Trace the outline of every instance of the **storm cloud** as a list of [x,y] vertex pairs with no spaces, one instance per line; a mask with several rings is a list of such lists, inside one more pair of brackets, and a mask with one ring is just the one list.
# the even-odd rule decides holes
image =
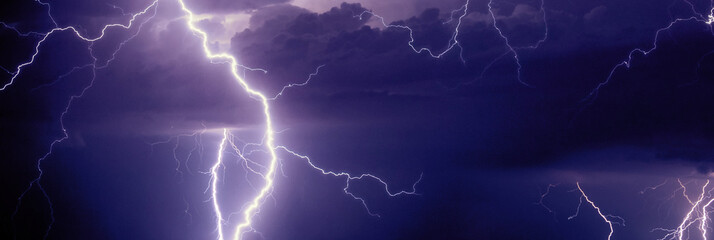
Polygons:
[[[418,177],[417,196],[387,197],[377,181],[358,181],[349,187],[383,218],[372,218],[359,202],[343,194],[344,179],[325,177],[300,158],[280,152],[281,170],[272,197],[261,211],[249,239],[404,239],[408,238],[493,239],[601,239],[604,224],[589,207],[571,222],[568,218],[579,204],[574,183],[578,182],[608,211],[628,219],[628,228],[616,228],[621,239],[650,238],[652,227],[671,227],[673,220],[657,208],[666,204],[677,217],[685,203],[660,201],[679,189],[677,177],[690,186],[700,186],[714,169],[714,71],[714,39],[711,26],[695,20],[681,21],[655,36],[656,32],[674,19],[708,12],[708,3],[603,0],[577,3],[564,0],[494,2],[480,1],[471,1],[460,25],[452,15],[464,1],[272,1],[187,1],[197,14],[196,25],[208,32],[210,49],[234,54],[242,66],[237,71],[254,88],[272,97],[290,83],[302,83],[322,65],[307,85],[289,88],[269,105],[277,132],[276,143],[308,156],[323,169],[382,175],[392,192],[411,188]],[[69,30],[52,35],[42,46],[34,64],[25,68],[13,86],[0,93],[0,168],[11,172],[0,177],[7,185],[2,196],[2,236],[34,237],[49,219],[41,192],[31,190],[18,218],[11,219],[18,195],[36,175],[36,160],[44,156],[51,142],[67,130],[68,138],[60,143],[43,163],[43,183],[56,208],[57,223],[49,238],[198,239],[215,237],[214,215],[205,195],[209,167],[215,157],[222,128],[231,129],[237,142],[263,142],[262,105],[232,78],[228,63],[206,59],[200,38],[187,27],[185,14],[174,1],[160,1],[156,15],[140,27],[107,31],[108,37],[92,44],[78,40]],[[127,14],[143,9],[149,1],[98,2],[51,1],[53,16],[60,26],[77,25],[83,35],[96,36],[104,23],[128,21]],[[15,2],[0,5],[0,20],[22,32],[45,31],[53,27],[42,4]],[[38,36],[19,36],[13,29],[1,27],[0,44],[1,83],[8,82],[16,66],[32,55]],[[236,193],[248,192],[261,182],[248,176],[234,160],[224,187]],[[387,23],[411,27],[414,47],[444,51],[456,30],[459,45],[438,59],[411,49],[409,30],[383,26],[366,10],[385,17]],[[543,202],[543,187],[560,182]],[[647,49],[658,47],[647,55],[629,52],[636,48]],[[85,67],[95,58],[104,68]],[[612,70],[615,65],[629,59],[632,64]],[[639,191],[663,182],[660,190]],[[94,79],[82,98],[75,97]],[[66,114],[62,115],[69,100],[75,99]],[[78,231],[79,226],[93,226],[87,231]],[[241,203],[229,206],[238,212]]]

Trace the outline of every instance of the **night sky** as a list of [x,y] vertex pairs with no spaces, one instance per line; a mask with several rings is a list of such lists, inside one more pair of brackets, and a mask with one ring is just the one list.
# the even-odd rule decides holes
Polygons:
[[[694,0],[542,0],[354,0],[185,0],[186,12],[178,0],[9,0],[0,2],[0,116],[0,239],[220,239],[265,239],[548,239],[605,240],[613,227],[612,239],[713,239],[714,184],[707,181],[714,176],[714,31],[711,25],[713,2]],[[249,205],[270,180],[271,184],[246,229],[236,231]],[[236,78],[227,59],[209,59],[203,49],[237,58]],[[328,171],[374,176],[354,180],[322,173]],[[268,104],[271,124],[267,125],[262,103]],[[270,175],[271,152],[276,153],[276,166]],[[265,102],[245,88],[265,95]]]

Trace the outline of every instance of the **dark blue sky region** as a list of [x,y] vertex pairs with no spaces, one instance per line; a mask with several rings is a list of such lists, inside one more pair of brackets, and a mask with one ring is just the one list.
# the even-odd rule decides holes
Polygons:
[[[274,183],[240,239],[608,239],[612,221],[612,239],[714,239],[709,213],[714,183],[708,183],[714,169],[714,31],[711,25],[713,2],[688,0],[615,1],[523,0],[513,1],[456,0],[342,1],[326,0],[186,0],[186,7],[194,13],[193,25],[208,33],[207,49],[236,56],[238,77],[267,97],[270,106],[275,148],[268,148],[263,103],[237,82],[226,59],[208,59],[205,54],[201,35],[189,28],[188,16],[177,0],[79,0],[13,0],[0,2],[0,68],[0,148],[0,239],[220,239],[231,239],[249,204],[270,177]],[[352,180],[323,173],[318,169],[375,176]],[[276,174],[266,177],[271,151],[277,152]],[[218,230],[214,201],[220,204],[224,230]],[[104,27],[109,24],[127,24],[136,16],[130,28]],[[219,171],[211,172],[220,154]],[[50,30],[72,26],[73,30]]]

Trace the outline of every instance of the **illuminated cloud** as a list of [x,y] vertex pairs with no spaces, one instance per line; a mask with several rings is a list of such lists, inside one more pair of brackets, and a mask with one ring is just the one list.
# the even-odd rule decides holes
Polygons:
[[[226,239],[297,239],[604,239],[681,238],[687,231],[693,240],[711,232],[711,186],[714,152],[712,84],[714,51],[709,2],[687,1],[602,1],[582,3],[559,1],[354,1],[188,1],[182,10],[177,0],[159,0],[155,9],[151,1],[96,2],[90,1],[13,2],[0,8],[0,53],[0,83],[8,85],[0,93],[0,160],[9,173],[0,175],[5,183],[0,238],[46,239],[217,239],[220,233]],[[136,25],[126,26],[137,12]],[[115,24],[101,35],[104,25]]]

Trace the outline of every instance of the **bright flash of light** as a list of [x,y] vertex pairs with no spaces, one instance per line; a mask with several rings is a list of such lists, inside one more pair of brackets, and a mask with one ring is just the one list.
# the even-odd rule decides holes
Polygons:
[[[194,21],[194,15],[192,11],[188,9],[183,0],[179,0],[180,7],[186,14],[187,24],[190,30],[201,38],[202,42],[202,46],[205,54],[210,60],[223,60],[230,64],[232,74],[234,78],[246,92],[260,101],[263,107],[263,114],[265,118],[265,133],[264,131],[266,149],[269,153],[270,157],[269,163],[267,167],[267,172],[264,176],[265,183],[258,193],[243,212],[243,220],[236,227],[232,239],[239,239],[245,228],[250,228],[252,221],[252,217],[255,213],[260,205],[262,199],[266,197],[272,190],[277,162],[277,157],[274,144],[274,132],[270,110],[269,99],[262,93],[252,88],[238,73],[239,64],[235,57],[227,53],[214,53],[209,49],[208,37],[206,32],[195,26]],[[218,216],[220,209],[214,195],[214,208]],[[219,239],[224,240],[222,228],[219,228]],[[216,177],[214,174],[212,181],[215,185]],[[225,143],[225,136],[222,142]],[[222,222],[219,216],[219,222]]]
[[[690,237],[690,232],[692,228],[694,228],[699,231],[703,240],[708,240],[707,233],[707,223],[710,221],[708,215],[710,212],[707,210],[714,201],[712,194],[713,188],[707,189],[710,182],[708,179],[703,186],[702,184],[701,192],[695,201],[687,195],[687,189],[686,184],[682,183],[682,181],[678,179],[677,181],[681,187],[676,190],[682,189],[682,194],[687,201],[691,206],[677,227],[673,229],[661,228],[655,228],[650,231],[654,232],[659,231],[667,233],[657,240],[688,240]],[[699,223],[697,228],[697,222]]]
[[[282,149],[296,156],[307,159],[311,167],[319,170],[324,174],[347,177],[346,187],[344,189],[345,193],[362,202],[370,215],[378,216],[369,210],[364,200],[348,191],[350,181],[368,178],[379,181],[384,187],[389,196],[395,196],[405,194],[415,194],[415,186],[419,181],[414,183],[412,191],[391,192],[386,182],[371,174],[363,174],[355,176],[343,172],[337,173],[323,170],[315,165],[306,157],[289,150],[283,146],[275,146],[275,132],[270,111],[270,102],[282,94],[285,89],[293,87],[306,85],[312,77],[317,74],[322,65],[303,83],[286,85],[275,97],[269,98],[263,93],[253,88],[239,74],[238,69],[242,67],[235,56],[225,52],[215,53],[210,49],[207,33],[195,25],[196,20],[194,14],[186,5],[183,0],[178,0],[182,10],[186,15],[186,21],[190,30],[201,39],[204,54],[209,60],[229,64],[233,78],[247,93],[262,104],[265,128],[261,145],[269,155],[268,165],[260,165],[266,172],[260,172],[249,167],[248,170],[258,175],[263,179],[264,183],[256,195],[252,197],[248,204],[241,209],[242,220],[234,227],[230,239],[240,239],[244,233],[252,230],[253,216],[259,212],[261,204],[272,192],[275,180],[276,169],[278,164],[277,149]],[[227,221],[223,217],[217,194],[216,184],[218,177],[216,170],[222,163],[223,153],[230,134],[225,128],[221,142],[218,157],[211,171],[211,187],[214,209],[217,219],[219,240],[228,238],[224,233],[224,225]],[[241,159],[245,160],[248,167],[249,161],[245,156],[245,150],[239,152]]]

